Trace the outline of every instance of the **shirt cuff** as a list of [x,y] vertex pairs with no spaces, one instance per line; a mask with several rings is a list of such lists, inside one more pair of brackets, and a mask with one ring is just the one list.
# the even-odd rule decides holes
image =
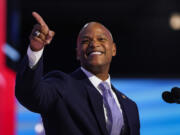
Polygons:
[[37,64],[41,57],[43,53],[44,48],[39,51],[35,51],[37,52],[31,50],[30,46],[29,46],[27,51],[27,55],[29,60],[29,66],[31,69]]

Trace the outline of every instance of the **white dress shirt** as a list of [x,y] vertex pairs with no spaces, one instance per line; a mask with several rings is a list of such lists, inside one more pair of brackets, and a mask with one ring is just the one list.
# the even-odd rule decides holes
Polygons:
[[27,52],[28,57],[29,61],[29,67],[32,68],[37,64],[41,57],[43,53],[44,48],[39,51],[35,51],[37,52],[31,50],[30,46],[29,45]]
[[[100,94],[102,95],[102,93],[98,86],[99,86],[99,84],[103,81],[96,76],[94,75],[93,74],[82,67],[81,68],[81,69],[86,75],[90,81]],[[119,102],[116,95],[112,89],[110,79],[110,75],[107,80],[104,81],[107,82],[109,85],[111,89],[111,92],[115,100],[117,105],[118,105],[118,109],[119,107],[121,114],[122,112],[122,110]],[[106,123],[107,121],[107,112],[105,107],[103,104],[103,106],[105,117]]]
[[[36,51],[36,52],[31,50],[30,46],[29,45],[27,52],[28,57],[29,61],[29,67],[32,68],[37,64],[41,57],[43,53],[44,48],[41,50],[40,51]],[[98,85],[103,81],[96,76],[91,73],[82,67],[81,68],[81,69],[85,74],[93,85],[102,96],[102,93],[100,89],[99,90]],[[116,95],[112,89],[110,79],[110,75],[106,81],[109,85],[111,89],[111,92],[117,104],[119,109],[120,109],[121,114],[122,113],[122,109],[121,108],[120,103],[119,103]],[[104,106],[103,104],[104,113],[106,122],[107,122],[107,112],[105,107]]]

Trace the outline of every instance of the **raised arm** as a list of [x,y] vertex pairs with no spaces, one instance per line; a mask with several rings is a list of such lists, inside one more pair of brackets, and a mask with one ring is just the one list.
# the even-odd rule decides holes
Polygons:
[[43,59],[40,54],[37,63],[31,67],[30,64],[33,60],[33,57],[29,56],[30,55],[33,55],[39,53],[37,52],[42,52],[42,51],[44,47],[45,46],[50,43],[53,38],[54,34],[54,32],[53,31],[49,29],[47,25],[43,19],[38,13],[34,12],[32,14],[35,19],[37,20],[38,24],[35,25],[29,38],[30,40],[30,45],[31,53],[35,53],[33,54],[28,54],[29,55],[28,56],[25,56],[19,67],[19,70],[16,77],[16,83],[15,92],[16,96],[19,101],[19,102],[32,111],[41,113],[42,112],[46,112],[53,103],[57,96],[56,92],[54,87],[51,86],[53,85],[48,79],[46,80],[43,76]]

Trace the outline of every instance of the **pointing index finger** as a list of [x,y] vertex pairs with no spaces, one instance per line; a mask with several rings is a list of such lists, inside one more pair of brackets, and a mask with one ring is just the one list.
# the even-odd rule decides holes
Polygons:
[[47,25],[41,16],[36,12],[32,12],[33,17],[35,18],[38,23],[42,26],[45,25],[43,26],[47,26]]

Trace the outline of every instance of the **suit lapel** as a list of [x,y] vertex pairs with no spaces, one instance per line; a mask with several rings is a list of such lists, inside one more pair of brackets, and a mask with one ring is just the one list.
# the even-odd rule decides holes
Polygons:
[[[103,100],[101,95],[92,84],[83,72],[79,69],[73,73],[72,75],[77,77],[76,78],[84,82],[81,84],[84,85],[85,89],[87,90],[90,102],[91,107],[96,119],[99,126],[103,135],[108,135],[108,133],[106,127],[104,112],[103,107]],[[77,75],[78,73],[78,77]]]
[[103,134],[104,135],[108,135],[108,133],[106,127],[104,112],[103,107],[103,101],[102,97],[95,88],[92,87],[94,86],[86,86],[89,96],[90,101],[92,108],[93,111],[95,115],[97,121],[100,127]]
[[[123,114],[125,127],[124,126],[124,130],[127,130],[123,132],[128,132],[130,131],[126,131],[130,129],[126,129],[129,128],[129,124],[131,120],[130,121],[129,117],[126,116],[130,115],[131,112],[130,111],[128,107],[129,107],[127,100],[127,97],[120,92],[118,92],[118,90],[112,86],[113,89],[117,96],[119,103],[120,103]],[[130,133],[126,133],[124,134],[128,134]]]

